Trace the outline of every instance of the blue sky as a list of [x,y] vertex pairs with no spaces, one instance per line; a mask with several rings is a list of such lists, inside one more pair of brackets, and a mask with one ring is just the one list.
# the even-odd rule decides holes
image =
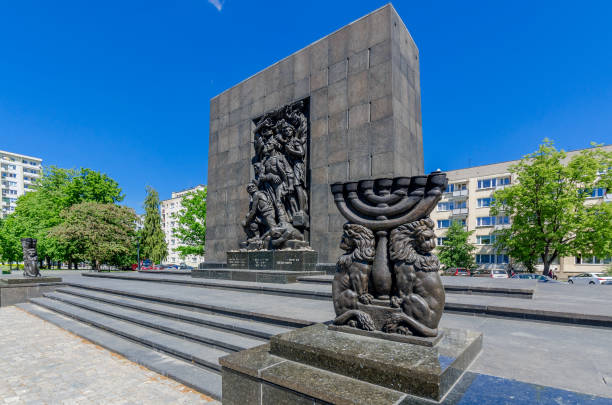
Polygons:
[[[0,0],[0,149],[42,157],[45,164],[66,167],[87,167],[107,173],[120,183],[126,196],[125,203],[141,211],[146,185],[154,186],[165,199],[171,192],[206,182],[209,99],[262,69],[386,3],[382,1],[335,0],[298,2],[286,1],[209,0],[80,2],[66,1]],[[554,139],[559,147],[568,150],[589,146],[589,142],[612,143],[612,1],[538,1],[398,1],[393,3],[420,49],[423,131],[426,170],[447,170],[514,159],[534,150],[545,136]]]

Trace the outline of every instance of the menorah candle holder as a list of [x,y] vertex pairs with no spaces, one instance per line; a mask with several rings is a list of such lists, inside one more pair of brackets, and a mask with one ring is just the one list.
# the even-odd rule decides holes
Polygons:
[[392,179],[384,178],[373,180],[362,180],[357,182],[335,183],[331,185],[331,191],[334,196],[334,201],[341,214],[351,223],[362,225],[376,233],[376,253],[372,269],[371,280],[376,298],[381,299],[389,299],[392,287],[392,275],[390,269],[388,257],[388,231],[403,224],[427,218],[440,199],[447,185],[447,174],[437,171],[425,176],[399,177]]
[[446,175],[438,171],[424,176],[390,178],[331,184],[335,203],[341,213],[349,222],[345,225],[340,247],[347,252],[338,259],[336,272],[332,285],[332,293],[336,315],[334,324],[343,327],[349,326],[368,331],[377,331],[434,338],[438,336],[438,325],[444,306],[445,296],[439,273],[439,260],[432,252],[435,247],[434,225],[429,215],[440,199],[447,185]]

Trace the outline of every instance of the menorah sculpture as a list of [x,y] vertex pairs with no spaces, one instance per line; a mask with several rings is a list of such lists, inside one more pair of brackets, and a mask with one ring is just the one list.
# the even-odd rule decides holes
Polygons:
[[438,273],[440,267],[438,258],[431,253],[435,246],[434,223],[428,216],[440,199],[447,184],[446,174],[438,171],[425,176],[401,177],[390,179],[364,180],[357,182],[335,183],[330,186],[335,203],[341,213],[349,222],[344,225],[344,231],[340,247],[347,252],[339,258],[333,284],[333,294],[334,306],[337,317],[333,322],[337,325],[346,325],[366,330],[429,337],[438,336],[438,326],[444,306],[445,298],[444,289]]

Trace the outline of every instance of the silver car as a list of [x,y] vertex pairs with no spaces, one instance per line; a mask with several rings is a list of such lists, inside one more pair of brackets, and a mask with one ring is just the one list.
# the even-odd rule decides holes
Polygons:
[[599,284],[603,285],[606,284],[612,285],[612,277],[607,276],[602,273],[583,273],[576,276],[572,276],[568,278],[568,283],[573,284],[585,284],[594,285]]

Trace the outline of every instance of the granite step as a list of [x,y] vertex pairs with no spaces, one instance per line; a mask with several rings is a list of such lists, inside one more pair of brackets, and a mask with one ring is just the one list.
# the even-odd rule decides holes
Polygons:
[[186,338],[223,350],[238,351],[264,344],[266,340],[247,337],[229,332],[198,325],[193,323],[131,309],[116,306],[89,299],[58,292],[44,293],[44,297],[49,298],[78,307],[154,329],[173,335]]
[[30,302],[72,318],[115,334],[181,359],[186,360],[215,371],[221,371],[218,358],[233,352],[230,350],[222,350],[193,341],[129,322],[81,308],[46,297],[30,299]]
[[227,316],[218,315],[181,308],[170,304],[160,304],[139,299],[135,299],[108,293],[94,291],[86,289],[70,287],[63,287],[56,290],[58,292],[123,307],[195,323],[239,334],[258,338],[267,339],[275,335],[286,332],[293,329],[264,322],[260,322]]
[[38,317],[87,340],[112,352],[117,353],[129,360],[167,377],[175,380],[215,399],[220,400],[222,393],[222,379],[220,374],[216,372],[152,349],[109,332],[60,314],[41,306],[30,303],[16,304],[16,306]]
[[[293,316],[289,317],[267,312],[261,312],[248,309],[242,309],[244,305],[235,308],[227,305],[200,301],[180,295],[162,296],[153,292],[148,292],[148,288],[125,288],[121,285],[103,286],[96,283],[70,281],[65,283],[67,286],[84,290],[111,294],[116,296],[132,298],[154,303],[159,303],[188,309],[196,311],[203,311],[219,315],[266,323],[273,325],[292,328],[297,328],[311,325],[317,322],[324,322],[331,319],[331,313],[329,319],[323,319],[309,320]],[[153,283],[148,283],[149,287]]]
[[244,281],[262,283],[270,283],[285,284],[296,283],[299,277],[324,275],[324,272],[316,271],[300,271],[278,270],[264,270],[242,269],[198,269],[192,271],[191,276],[195,278],[215,279],[222,280]]
[[[125,280],[146,282],[167,283],[190,286],[249,292],[273,295],[300,297],[311,299],[330,300],[332,297],[331,286],[323,286],[308,285],[300,283],[289,284],[279,283],[264,283],[244,281],[201,278],[195,277],[191,279],[180,276],[160,275],[151,275],[127,274],[123,273],[113,274],[85,273],[81,275],[90,278],[118,279]],[[67,282],[68,285],[79,285],[73,282]]]

